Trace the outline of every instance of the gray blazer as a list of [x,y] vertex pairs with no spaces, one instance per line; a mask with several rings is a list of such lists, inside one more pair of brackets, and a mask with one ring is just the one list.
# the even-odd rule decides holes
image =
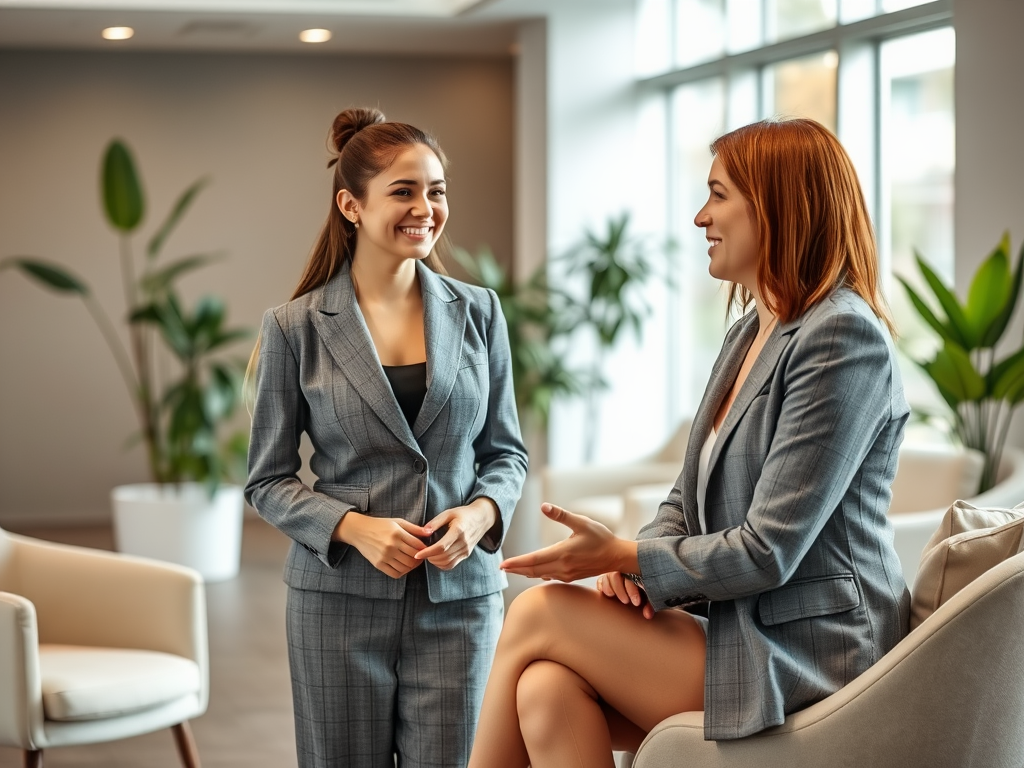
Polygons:
[[[501,519],[467,559],[448,572],[425,563],[430,600],[442,602],[490,594],[507,587],[499,550],[528,468],[514,401],[507,329],[495,293],[438,275],[417,262],[424,307],[428,388],[414,427],[408,426],[379,361],[355,297],[347,263],[326,285],[264,314],[249,454],[249,476],[244,495],[262,517],[294,540],[285,565],[285,582],[298,589],[338,592],[370,598],[402,598],[407,579],[386,577],[350,546],[329,540],[332,532],[349,509],[384,517],[400,517],[421,525],[446,509],[486,496],[496,502]],[[311,489],[298,479],[300,436],[306,431],[315,449],[309,466],[318,479]]]
[[639,532],[639,563],[648,596],[655,610],[709,601],[705,698],[705,738],[736,739],[783,722],[785,715],[826,697],[866,670],[906,634],[909,614],[909,596],[886,517],[903,429],[909,413],[889,334],[864,301],[848,289],[839,289],[799,318],[774,329],[724,421],[710,457],[705,509],[708,535],[700,535],[695,491],[699,456],[720,404],[732,385],[758,327],[756,312],[741,318],[729,332],[693,424],[682,473],[654,521]]

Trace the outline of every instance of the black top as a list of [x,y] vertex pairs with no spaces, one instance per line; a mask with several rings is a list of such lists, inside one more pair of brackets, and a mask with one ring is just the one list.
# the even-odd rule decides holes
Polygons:
[[383,370],[389,382],[404,415],[411,428],[415,422],[422,405],[426,392],[426,362],[408,365],[392,366],[383,366]]

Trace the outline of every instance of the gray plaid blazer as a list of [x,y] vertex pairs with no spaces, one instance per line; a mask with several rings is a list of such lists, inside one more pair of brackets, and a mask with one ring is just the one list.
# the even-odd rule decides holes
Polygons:
[[[425,563],[430,600],[442,602],[491,594],[507,587],[499,549],[526,476],[527,456],[521,440],[513,391],[507,328],[495,293],[442,276],[417,263],[424,306],[428,389],[414,426],[408,425],[382,369],[356,300],[347,263],[326,285],[264,314],[252,422],[246,497],[262,517],[294,540],[285,565],[285,580],[291,587],[391,599],[403,597],[406,579],[386,577],[349,546],[329,539],[348,510],[386,517],[400,517],[421,525],[442,511],[484,496],[496,502],[501,518],[468,559],[446,572]],[[306,431],[315,449],[309,465],[318,479],[311,489],[298,479],[300,436]]]
[[639,532],[639,563],[648,598],[657,610],[709,600],[705,700],[705,738],[736,739],[783,722],[785,715],[826,697],[866,670],[906,634],[909,614],[909,596],[886,517],[899,447],[909,413],[889,334],[864,301],[848,289],[839,289],[799,318],[774,329],[724,421],[710,457],[705,509],[708,535],[699,535],[696,482],[699,455],[720,405],[732,385],[758,326],[756,312],[741,318],[728,333],[692,427],[682,473],[654,521]]

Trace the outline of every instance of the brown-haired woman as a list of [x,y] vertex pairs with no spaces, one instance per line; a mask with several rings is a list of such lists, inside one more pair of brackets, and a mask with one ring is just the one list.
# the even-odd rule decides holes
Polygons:
[[850,160],[834,135],[812,120],[756,122],[714,141],[708,200],[694,220],[707,233],[711,275],[731,283],[741,306],[755,305],[731,327],[694,420],[682,473],[654,520],[632,541],[621,540],[596,522],[546,504],[543,511],[575,534],[557,545],[504,562],[506,571],[564,581],[597,576],[597,591],[562,583],[525,591],[510,607],[490,677],[470,766],[612,766],[612,748],[634,750],[656,722],[679,711],[704,710],[706,739],[735,739],[781,723],[787,715],[829,695],[867,669],[904,636],[910,600],[886,518],[899,445],[908,413],[879,287],[874,243],[865,204]]
[[[502,617],[500,546],[528,467],[514,404],[507,333],[496,295],[441,275],[435,251],[448,216],[444,154],[431,136],[407,124],[386,121],[377,110],[349,109],[336,116],[331,132],[334,178],[330,212],[291,302],[267,311],[250,368],[255,388],[246,497],[262,517],[293,539],[283,575],[288,586],[287,631],[299,764],[302,768],[340,766],[402,766],[465,766]],[[311,488],[299,481],[299,442],[304,431],[314,446],[309,468],[318,479]]]

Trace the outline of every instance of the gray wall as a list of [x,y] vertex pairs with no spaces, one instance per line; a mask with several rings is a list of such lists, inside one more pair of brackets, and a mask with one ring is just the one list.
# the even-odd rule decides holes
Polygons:
[[[0,256],[36,255],[66,264],[90,283],[103,304],[116,316],[123,312],[116,239],[102,217],[98,197],[98,166],[108,139],[121,135],[133,147],[150,203],[143,235],[152,233],[176,197],[193,180],[208,173],[212,180],[164,252],[169,256],[224,249],[228,258],[181,283],[188,298],[210,290],[226,297],[233,323],[257,327],[263,309],[287,301],[329,206],[330,186],[325,138],[334,114],[350,105],[378,105],[390,118],[409,122],[436,133],[451,160],[449,196],[452,213],[448,230],[455,242],[472,250],[486,242],[506,264],[513,255],[513,186],[514,64],[511,58],[421,58],[0,51]],[[125,388],[97,330],[79,301],[50,294],[11,271],[0,272],[0,523],[105,520],[109,515],[109,490],[115,484],[147,480],[141,448],[123,448],[136,423]]]

